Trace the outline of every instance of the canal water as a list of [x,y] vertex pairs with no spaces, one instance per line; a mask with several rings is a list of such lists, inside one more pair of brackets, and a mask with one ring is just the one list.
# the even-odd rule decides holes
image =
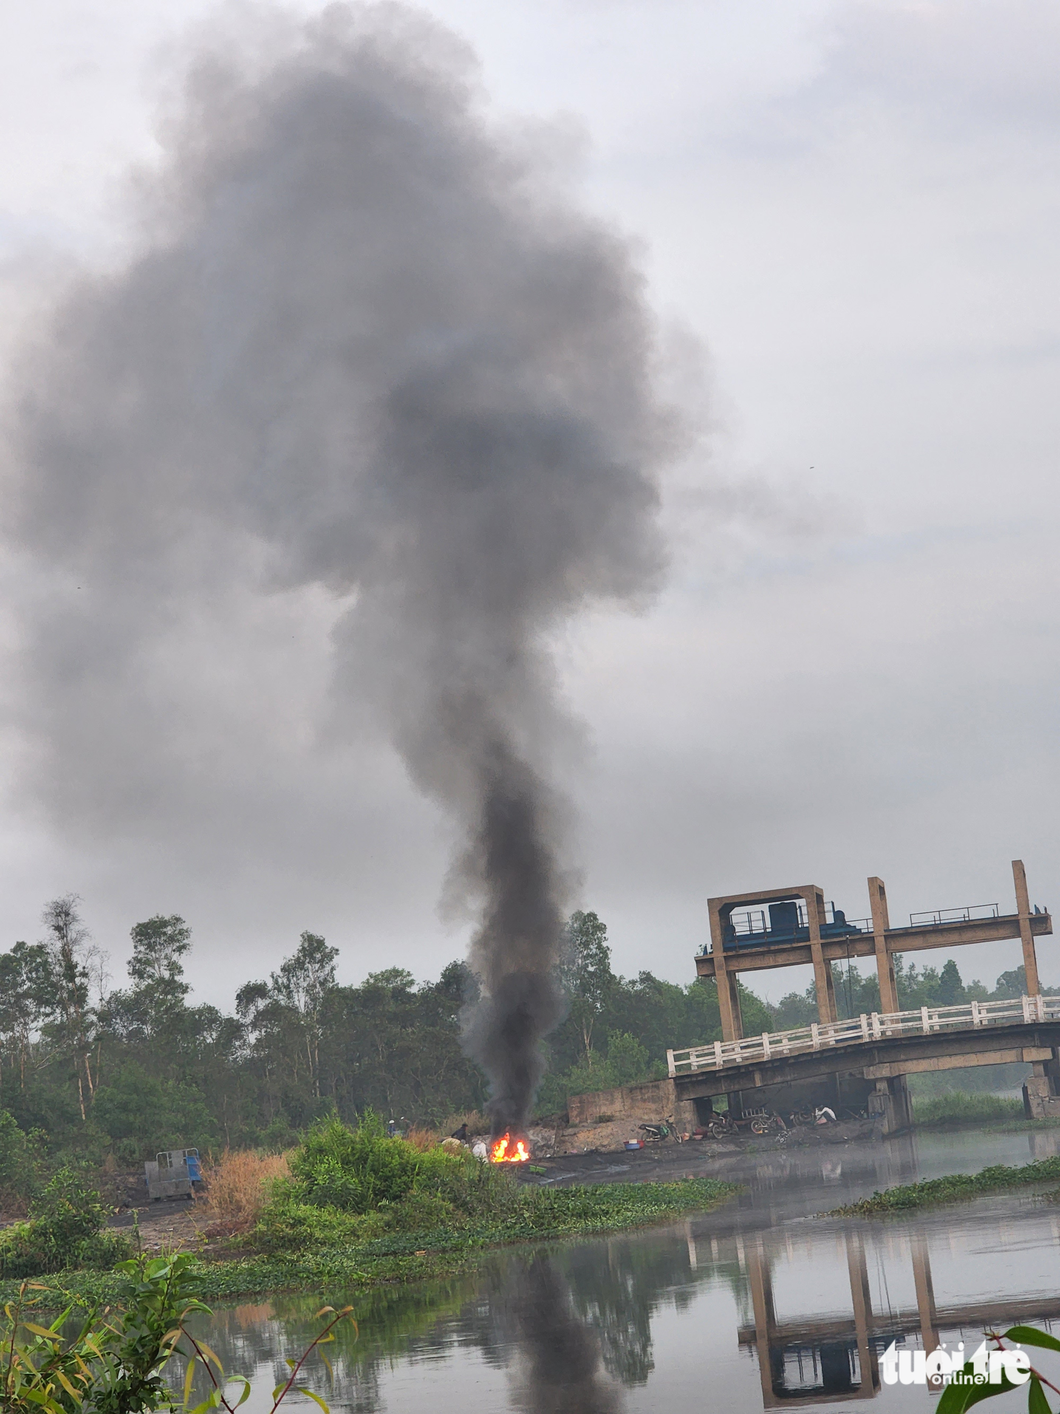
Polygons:
[[[723,1208],[662,1228],[603,1239],[498,1252],[475,1276],[380,1291],[358,1299],[359,1336],[347,1331],[328,1349],[333,1375],[317,1360],[306,1382],[335,1410],[388,1414],[524,1411],[528,1414],[678,1414],[700,1410],[735,1414],[784,1407],[854,1412],[870,1399],[881,1412],[932,1408],[938,1395],[923,1386],[888,1385],[881,1377],[879,1358],[891,1341],[910,1350],[964,1342],[969,1355],[987,1330],[1024,1322],[1060,1332],[1060,1209],[1038,1193],[1007,1195],[922,1213],[911,1220],[838,1220],[817,1215],[896,1183],[1047,1157],[1060,1152],[1060,1132],[1009,1134],[986,1130],[711,1159],[707,1145],[679,1159],[682,1172],[711,1172],[743,1183],[742,1195]],[[207,1337],[228,1370],[244,1373],[255,1383],[247,1414],[269,1409],[268,1390],[287,1375],[283,1357],[299,1353],[317,1328],[315,1300],[289,1297],[216,1311]],[[990,1410],[1026,1409],[1025,1390],[990,1400]],[[1060,1357],[1037,1351],[1034,1362],[1060,1382]],[[316,1409],[303,1397],[291,1405]]]

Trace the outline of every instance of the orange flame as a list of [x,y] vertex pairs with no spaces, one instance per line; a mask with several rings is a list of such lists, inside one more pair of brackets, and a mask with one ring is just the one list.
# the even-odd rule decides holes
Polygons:
[[491,1151],[491,1161],[495,1163],[507,1162],[516,1163],[521,1163],[529,1160],[530,1154],[523,1139],[517,1137],[513,1142],[511,1134],[506,1133],[493,1143]]

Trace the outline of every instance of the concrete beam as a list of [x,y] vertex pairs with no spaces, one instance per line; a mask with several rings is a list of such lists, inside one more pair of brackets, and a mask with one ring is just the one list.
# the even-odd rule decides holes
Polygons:
[[[1027,1295],[1002,1301],[994,1300],[963,1305],[935,1307],[938,1327],[943,1330],[1001,1328],[1012,1324],[1060,1319],[1060,1300],[1055,1296]],[[775,1346],[806,1346],[849,1339],[856,1331],[851,1317],[834,1316],[822,1319],[804,1318],[779,1322],[771,1328],[771,1337]],[[914,1335],[920,1332],[920,1312],[906,1308],[885,1312],[876,1312],[871,1316],[869,1332],[873,1339],[886,1341],[901,1334]],[[755,1343],[755,1329],[752,1324],[738,1327],[738,1345],[746,1347]]]
[[[1022,938],[1024,924],[1030,938],[1052,934],[1051,914],[1029,914],[1023,918],[1018,914],[939,925],[886,929],[883,940],[888,954],[954,947],[989,941]],[[807,941],[788,945],[732,948],[724,952],[724,966],[728,973],[812,964],[814,959],[811,943]],[[824,960],[839,962],[877,954],[877,938],[873,933],[852,934],[849,938],[823,938],[821,947]],[[698,976],[715,976],[715,954],[695,957]],[[712,945],[720,949],[720,940]]]
[[862,1073],[866,1079],[888,1078],[901,1074],[930,1073],[975,1066],[1048,1061],[1053,1058],[1052,1049],[1043,1047],[1022,1047],[1009,1050],[985,1052],[979,1051],[962,1055],[953,1055],[907,1060],[865,1067]]

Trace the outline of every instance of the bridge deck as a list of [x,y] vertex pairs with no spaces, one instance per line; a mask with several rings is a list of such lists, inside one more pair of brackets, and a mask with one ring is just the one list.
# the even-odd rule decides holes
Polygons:
[[904,1037],[959,1033],[971,1039],[983,1028],[1060,1021],[1060,997],[1024,996],[1018,999],[992,1002],[979,1002],[885,1014],[874,1013],[831,1023],[818,1023],[785,1031],[667,1052],[669,1076],[676,1077],[707,1071],[735,1070],[759,1063],[823,1050],[833,1053],[842,1048]]

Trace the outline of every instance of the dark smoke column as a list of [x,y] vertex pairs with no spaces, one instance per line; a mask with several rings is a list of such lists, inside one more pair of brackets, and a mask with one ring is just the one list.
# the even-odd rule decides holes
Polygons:
[[541,788],[527,769],[498,744],[483,780],[482,823],[477,845],[485,896],[482,922],[473,941],[470,962],[482,982],[483,996],[469,1022],[465,1038],[471,1052],[482,1063],[491,1080],[491,1113],[495,1135],[525,1132],[533,1096],[543,1068],[540,1040],[560,1018],[562,999],[554,973],[562,926],[554,857],[540,813]]
[[539,129],[490,126],[470,55],[452,35],[413,10],[333,5],[311,23],[294,22],[193,56],[184,106],[163,132],[166,154],[156,179],[139,182],[146,208],[138,255],[121,272],[80,284],[24,364],[29,378],[17,413],[23,477],[18,544],[77,584],[52,617],[46,604],[27,627],[27,721],[46,723],[40,795],[61,800],[66,817],[136,808],[128,725],[158,720],[157,697],[137,697],[159,632],[226,579],[268,589],[320,585],[353,603],[334,632],[336,707],[370,701],[404,758],[414,782],[446,809],[463,839],[453,876],[479,917],[470,960],[485,989],[467,1043],[489,1072],[497,1127],[524,1125],[541,1070],[539,1043],[559,1014],[552,971],[568,896],[557,758],[571,731],[558,702],[549,639],[588,604],[641,597],[659,575],[655,471],[668,454],[674,426],[654,401],[649,373],[656,337],[626,245],[571,198],[561,137]]

